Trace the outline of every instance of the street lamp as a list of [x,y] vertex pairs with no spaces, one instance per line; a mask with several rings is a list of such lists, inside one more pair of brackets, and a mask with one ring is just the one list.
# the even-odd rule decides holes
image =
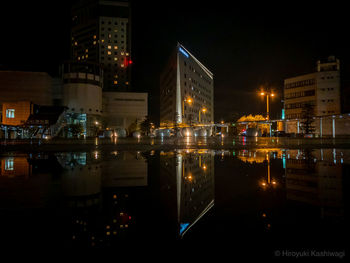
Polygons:
[[190,106],[192,104],[193,100],[189,97],[187,98],[185,98],[182,102],[182,113],[183,117],[185,116],[184,109],[184,105],[186,101]]
[[273,97],[276,95],[272,92],[274,91],[266,90],[268,91],[261,91],[260,94],[262,96],[266,96],[267,104],[267,113],[266,120],[269,120],[270,119],[269,112],[269,98],[270,96]]
[[199,124],[201,121],[201,112],[203,112],[205,114],[207,110],[206,108],[203,108],[199,110]]

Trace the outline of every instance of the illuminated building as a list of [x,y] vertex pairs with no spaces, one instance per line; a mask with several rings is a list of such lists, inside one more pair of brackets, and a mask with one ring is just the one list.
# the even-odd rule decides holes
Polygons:
[[64,116],[65,112],[65,107],[57,106],[42,106],[34,104],[29,101],[19,101],[15,102],[3,103],[2,110],[2,118],[1,127],[4,131],[4,138],[8,139],[25,138],[33,138],[31,137],[44,138],[46,134],[51,136],[55,133],[57,121]]
[[284,81],[284,105],[286,124],[286,133],[300,133],[300,124],[299,120],[303,117],[303,110],[306,104],[313,105],[313,112],[312,117],[316,117],[317,121],[315,125],[317,133],[321,136],[326,134],[322,130],[324,125],[333,126],[332,120],[322,123],[322,119],[341,114],[340,85],[340,61],[331,55],[326,61],[317,61],[317,71],[313,73],[308,74],[286,79]]
[[129,126],[136,122],[140,124],[148,114],[148,93],[132,92],[103,92],[103,115],[107,128],[113,130],[117,130],[122,129],[127,130]]
[[22,125],[26,122],[28,118],[33,112],[33,104],[29,101],[19,101],[17,102],[3,103],[2,108],[2,114],[3,112],[2,120],[2,124],[5,125],[11,125],[15,126]]
[[113,1],[91,0],[80,1],[72,7],[71,48],[71,59],[77,62],[87,62],[96,63],[102,65],[104,73],[103,80],[103,91],[125,91],[130,90],[131,74],[130,65],[132,64],[131,57],[131,43],[130,10],[128,1]]
[[185,47],[178,43],[175,50],[172,53],[168,63],[162,72],[160,80],[160,122],[161,126],[180,124],[186,126],[193,124],[209,124],[213,122],[214,118],[214,87],[213,74],[186,49]]
[[[102,78],[103,74],[100,66],[92,63],[67,63],[63,65],[63,105],[68,108],[66,116],[66,120],[68,124],[81,124],[84,135],[90,137],[96,136],[97,131],[101,122],[102,108]],[[84,65],[84,67],[80,66]]]
[[318,61],[317,66],[317,72],[304,75],[292,78],[285,79],[284,84],[284,89],[285,115],[286,119],[292,119],[301,118],[301,112],[304,104],[308,103],[314,106],[314,116],[322,116],[340,114],[340,87],[339,60],[333,57],[329,57],[327,61],[324,62]]

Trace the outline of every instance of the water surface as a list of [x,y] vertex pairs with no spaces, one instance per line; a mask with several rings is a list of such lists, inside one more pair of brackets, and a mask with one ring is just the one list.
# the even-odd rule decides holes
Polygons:
[[234,249],[241,247],[249,251],[256,251],[269,256],[279,249],[292,248],[346,249],[343,239],[348,234],[346,193],[349,183],[350,152],[346,149],[325,149],[305,150],[272,148],[252,150],[229,150],[189,149],[169,151],[109,151],[99,150],[84,152],[63,152],[9,153],[1,155],[0,194],[0,218],[1,242],[6,245],[20,247],[31,246],[65,248],[76,248],[103,247],[116,248],[122,244],[163,244],[167,242],[179,244],[203,244],[220,245]]

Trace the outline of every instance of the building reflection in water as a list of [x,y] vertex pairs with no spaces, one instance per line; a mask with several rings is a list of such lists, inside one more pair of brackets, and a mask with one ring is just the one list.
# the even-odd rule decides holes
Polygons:
[[[293,215],[293,211],[307,211],[313,215],[315,220],[320,219],[331,219],[337,222],[344,219],[344,203],[343,182],[345,174],[349,171],[349,150],[331,149],[301,150],[267,149],[260,149],[256,150],[240,150],[236,156],[243,162],[255,165],[260,164],[265,164],[264,178],[258,179],[258,183],[262,191],[259,196],[261,221],[265,230],[270,230],[274,221],[287,221],[291,218],[280,219],[276,208],[283,209],[288,205],[288,207],[300,207],[295,210],[290,210],[290,215],[297,216],[297,214]],[[305,219],[311,216],[298,213],[298,216]],[[281,168],[283,168],[284,174],[280,174]],[[276,169],[270,169],[275,166],[280,166]],[[307,208],[307,210],[302,210],[301,207]],[[273,162],[275,158],[278,162]]]
[[286,191],[288,200],[313,206],[319,208],[319,213],[321,218],[326,218],[335,217],[342,218],[344,215],[343,190],[342,182],[346,169],[346,165],[344,163],[342,151],[338,150],[338,159],[335,150],[331,149],[312,150],[288,150],[288,158],[286,162]]
[[[350,151],[337,149],[319,149],[311,151],[275,149],[241,150],[220,150],[216,151],[185,149],[167,152],[149,151],[147,162],[143,153],[121,151],[104,152],[96,151],[86,152],[46,154],[13,154],[1,157],[0,192],[0,207],[3,211],[13,209],[20,211],[34,222],[43,214],[37,213],[41,208],[49,220],[38,221],[37,227],[41,227],[43,232],[53,220],[57,229],[63,229],[66,245],[70,247],[109,246],[120,240],[133,240],[142,236],[146,239],[160,231],[162,236],[182,238],[194,234],[198,222],[204,222],[214,204],[214,156],[219,173],[234,172],[239,175],[246,175],[244,180],[238,176],[230,176],[232,184],[223,189],[223,181],[217,180],[216,185],[224,197],[228,196],[234,189],[243,188],[242,193],[253,200],[248,201],[240,196],[233,195],[233,199],[251,209],[267,229],[290,222],[299,213],[301,220],[309,219],[313,222],[319,219],[344,219],[345,215],[343,182],[349,171]],[[233,205],[234,216],[240,215],[240,209]],[[210,217],[220,225],[221,218]],[[307,210],[313,210],[307,215],[302,215]],[[42,222],[51,222],[43,227]],[[225,166],[231,160],[233,165]],[[220,202],[220,196],[217,196],[216,202]],[[157,216],[157,226],[153,224]],[[55,212],[47,215],[49,210]],[[9,228],[9,233],[15,231]],[[289,226],[297,223],[291,222]]]
[[32,173],[31,168],[32,168],[29,164],[28,159],[28,155],[15,155],[17,156],[8,157],[4,157],[0,159],[1,165],[0,176],[10,177],[21,176],[28,178],[31,174]]
[[60,173],[60,166],[54,156],[47,154],[38,153],[34,154],[22,154],[14,153],[9,156],[0,157],[0,208],[2,209],[6,208],[19,209],[42,208],[48,205],[52,200],[53,196],[48,193],[55,191],[55,186],[54,182],[56,173]]
[[61,153],[58,157],[64,169],[62,176],[62,187],[70,208],[71,220],[70,242],[69,246],[109,246],[118,240],[128,238],[129,233],[133,226],[135,215],[131,211],[134,205],[131,203],[135,196],[139,196],[138,189],[147,185],[147,164],[145,160],[139,152],[132,153],[126,152],[119,153],[116,151],[109,153],[103,153],[96,151],[89,153],[84,152],[80,153]]
[[161,198],[167,208],[167,213],[171,216],[171,220],[176,218],[176,235],[182,238],[191,227],[195,225],[197,221],[201,219],[214,205],[214,152],[210,150],[195,150],[187,149],[185,150],[179,150],[172,152],[161,152],[160,157]]

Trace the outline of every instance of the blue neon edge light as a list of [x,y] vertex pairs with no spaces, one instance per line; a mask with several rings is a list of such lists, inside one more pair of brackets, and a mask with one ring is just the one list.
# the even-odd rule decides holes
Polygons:
[[179,51],[188,58],[190,56],[184,51],[186,50],[184,50],[180,47],[179,46]]
[[180,235],[184,232],[189,225],[189,223],[181,223],[180,226]]

